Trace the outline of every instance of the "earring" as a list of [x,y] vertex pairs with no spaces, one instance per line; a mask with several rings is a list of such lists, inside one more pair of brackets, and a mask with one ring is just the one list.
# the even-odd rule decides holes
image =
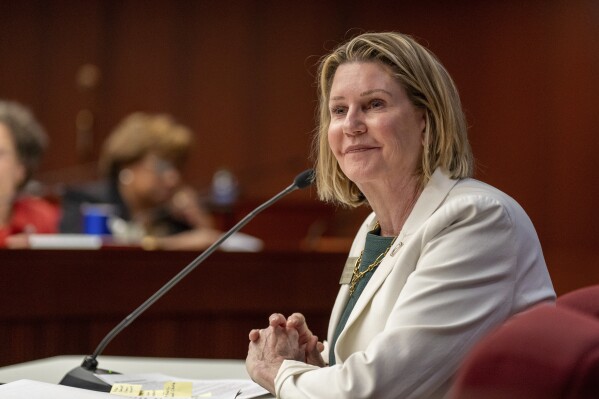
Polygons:
[[120,171],[118,177],[119,182],[124,185],[128,185],[131,184],[134,178],[134,175],[131,169],[126,168]]

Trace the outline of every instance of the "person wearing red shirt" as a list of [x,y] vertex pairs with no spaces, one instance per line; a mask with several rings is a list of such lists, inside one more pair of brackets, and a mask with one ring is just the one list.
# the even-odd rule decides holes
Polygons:
[[23,234],[41,233],[56,233],[58,228],[59,214],[58,207],[43,199],[22,193],[24,187],[29,181],[37,167],[47,144],[47,137],[43,129],[28,109],[17,103],[13,102],[0,100],[0,248],[8,247],[21,246]]

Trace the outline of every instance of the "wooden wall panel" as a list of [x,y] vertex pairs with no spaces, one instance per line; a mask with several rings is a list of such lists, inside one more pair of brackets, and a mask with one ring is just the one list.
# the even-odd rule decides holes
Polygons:
[[[599,179],[595,160],[599,147],[596,137],[599,124],[599,3],[593,0],[503,0],[451,2],[432,0],[407,3],[388,0],[372,3],[325,1],[280,2],[275,0],[214,3],[202,1],[80,1],[3,0],[0,15],[0,97],[16,99],[30,105],[50,132],[52,143],[40,178],[49,182],[69,182],[92,174],[100,143],[114,125],[130,111],[170,112],[195,130],[197,137],[194,154],[185,172],[191,184],[206,188],[215,169],[225,165],[239,176],[245,201],[240,210],[279,191],[307,165],[316,101],[313,73],[316,60],[336,43],[360,30],[399,30],[416,36],[436,53],[449,70],[458,85],[471,127],[470,136],[477,161],[477,176],[514,196],[530,214],[546,250],[572,253],[597,250],[599,227],[594,186]],[[78,134],[74,126],[76,114],[86,106],[96,114],[91,155],[77,153]],[[78,69],[87,62],[99,66],[102,76],[95,92],[82,93],[74,82]],[[333,223],[327,230],[350,232],[360,222],[364,209],[354,217],[349,213],[327,219],[342,221],[343,229]],[[316,199],[313,189],[285,199],[289,203],[309,204]],[[267,222],[292,226],[292,216]]]

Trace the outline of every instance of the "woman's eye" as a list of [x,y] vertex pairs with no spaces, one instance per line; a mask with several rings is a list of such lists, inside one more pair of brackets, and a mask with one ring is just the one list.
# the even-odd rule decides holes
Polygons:
[[345,110],[345,108],[340,106],[336,106],[331,108],[331,114],[334,115],[340,115],[344,114]]
[[372,100],[369,104],[369,108],[381,108],[384,104],[385,103],[381,100],[375,99],[376,100]]

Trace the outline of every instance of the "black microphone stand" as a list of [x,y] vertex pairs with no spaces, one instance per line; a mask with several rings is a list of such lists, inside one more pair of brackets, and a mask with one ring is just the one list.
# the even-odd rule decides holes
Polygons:
[[97,368],[98,364],[97,358],[111,341],[115,337],[135,320],[141,314],[152,305],[214,252],[228,238],[243,227],[259,213],[293,191],[309,186],[314,180],[314,171],[310,169],[299,174],[291,185],[252,211],[225,233],[209,247],[197,257],[123,320],[108,333],[96,348],[92,355],[86,356],[82,364],[66,374],[58,384],[103,392],[110,392],[111,386],[95,376],[94,374],[119,374],[113,371]]

